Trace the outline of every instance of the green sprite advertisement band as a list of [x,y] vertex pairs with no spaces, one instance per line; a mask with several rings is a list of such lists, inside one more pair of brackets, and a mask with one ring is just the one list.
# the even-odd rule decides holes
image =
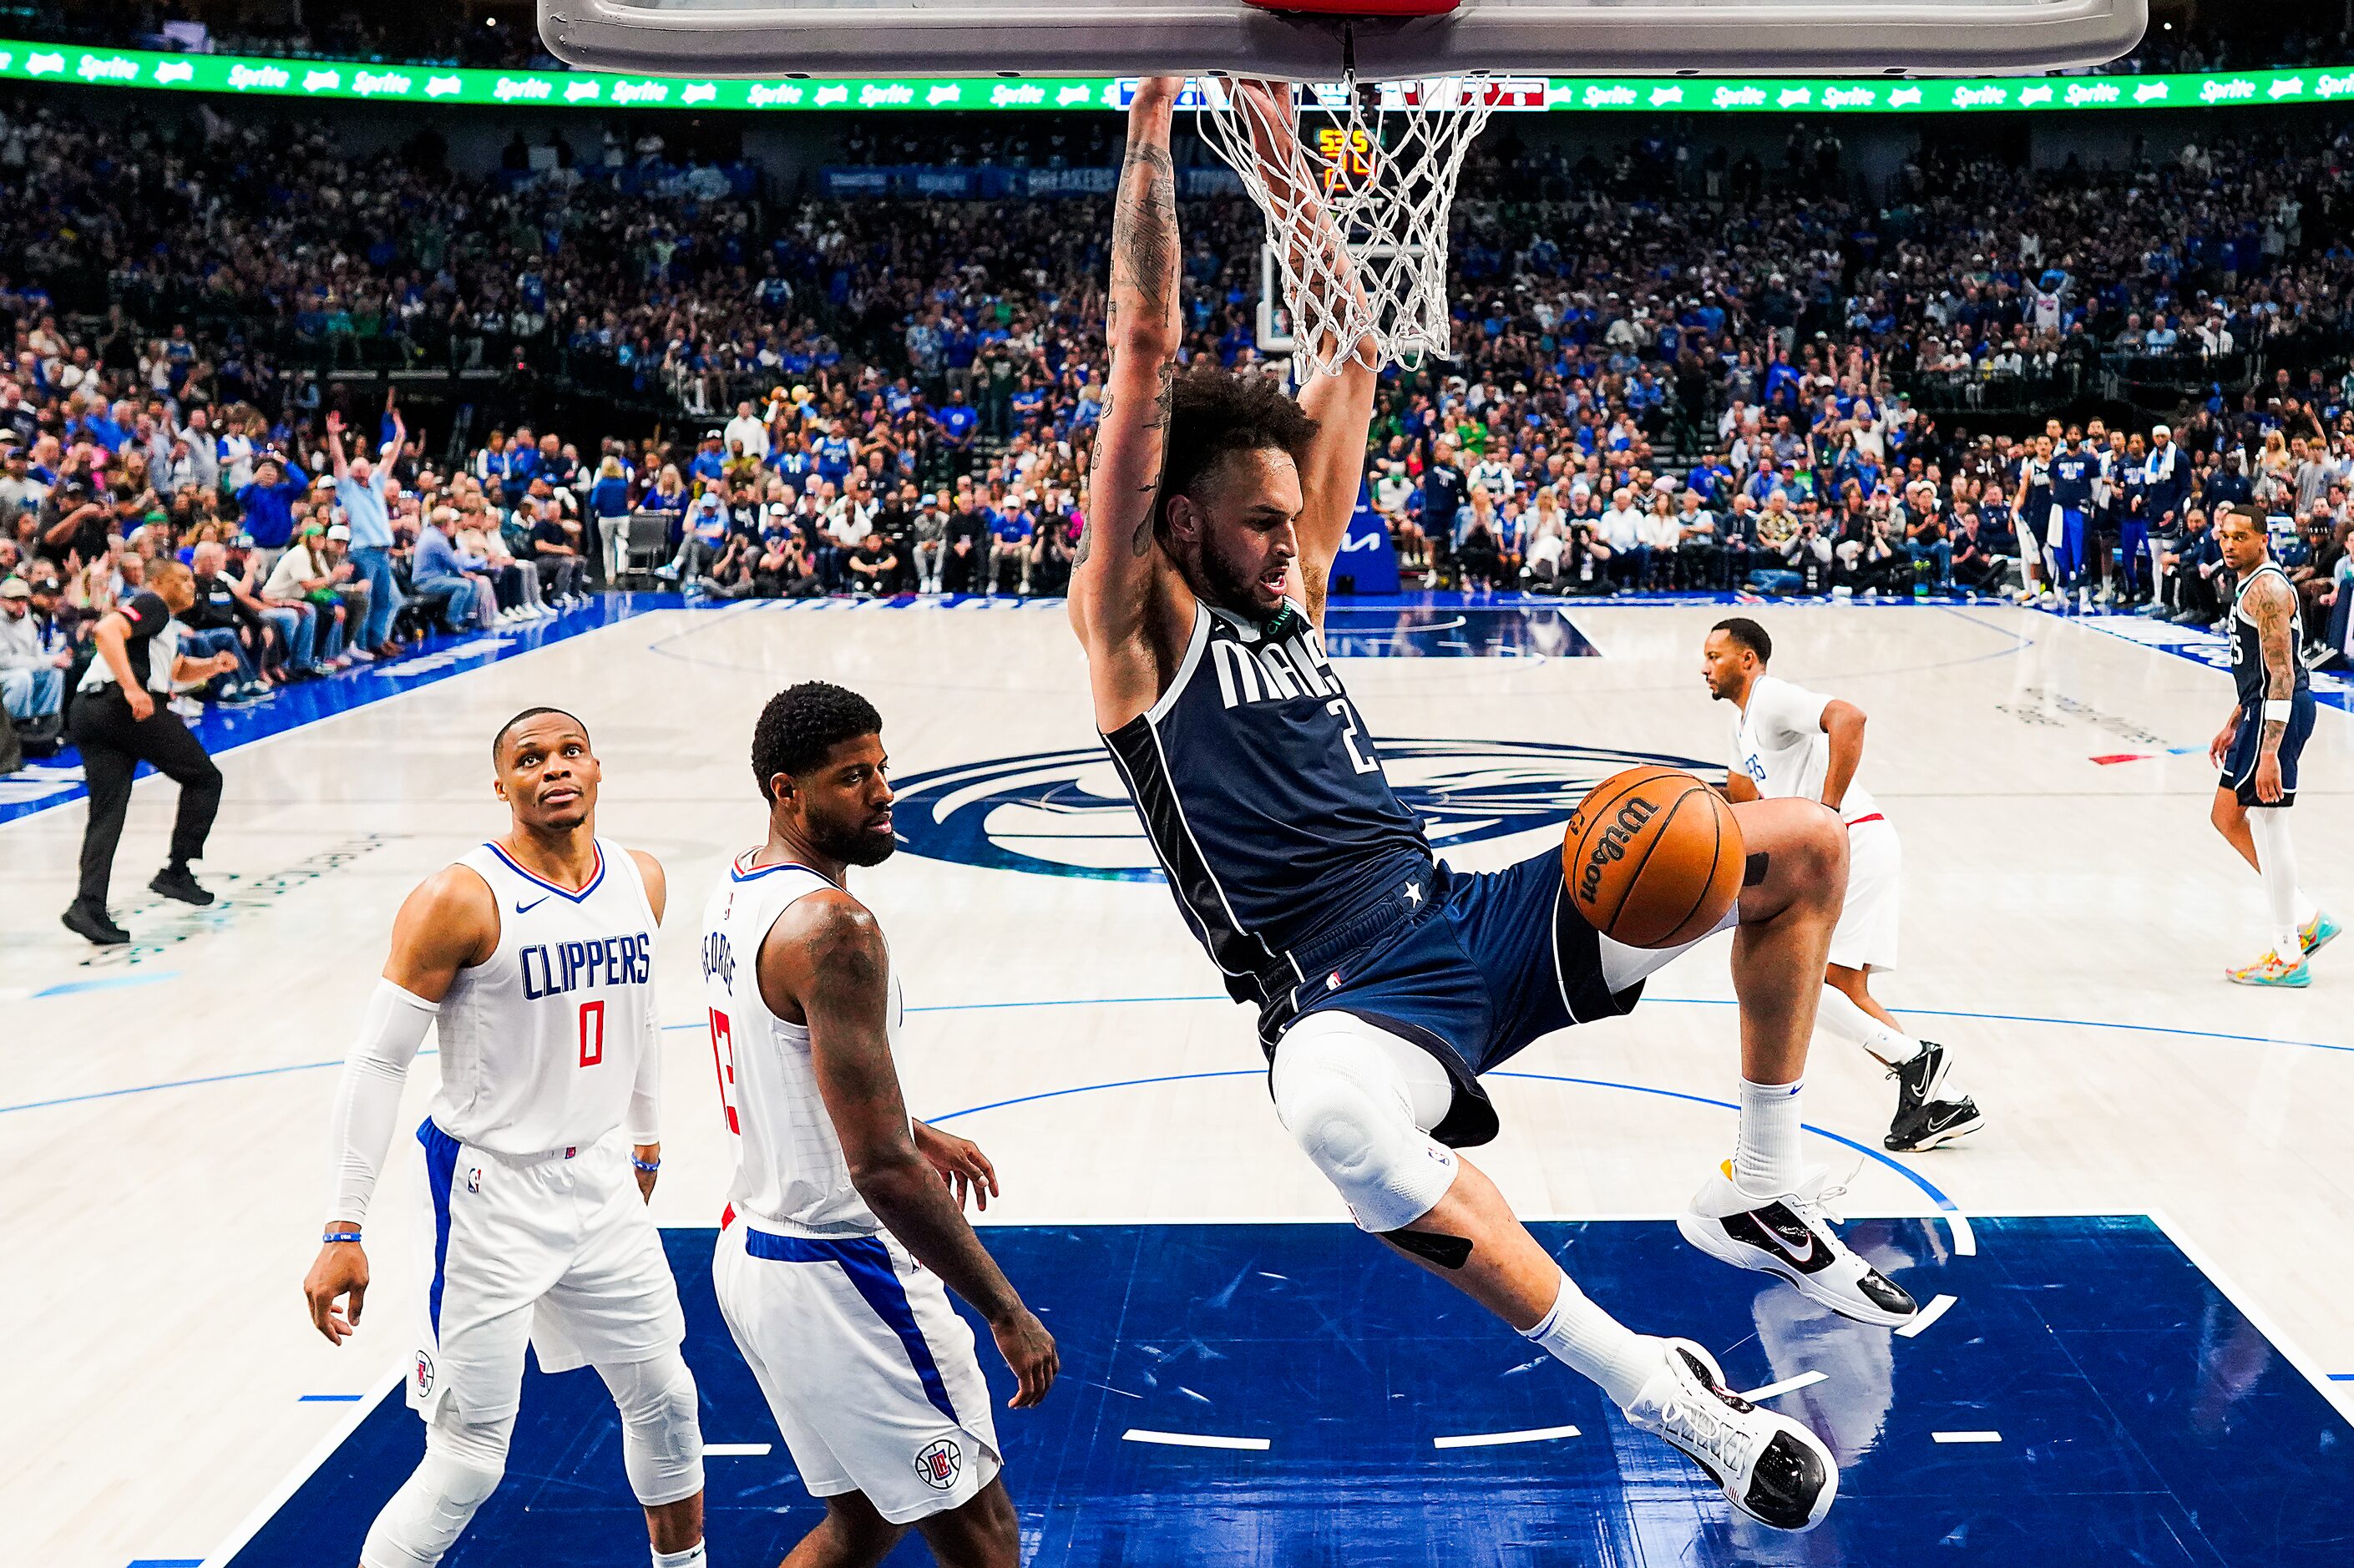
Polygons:
[[[643,78],[585,72],[507,70],[87,48],[0,40],[0,79],[302,98],[593,109],[614,107],[721,110],[1116,110],[1125,108],[1134,79],[833,79],[763,80]],[[1553,111],[1925,113],[2185,108],[2354,99],[2354,65],[2228,73],[1916,79],[1554,78],[1544,83],[1541,106],[1532,79],[1506,107]]]

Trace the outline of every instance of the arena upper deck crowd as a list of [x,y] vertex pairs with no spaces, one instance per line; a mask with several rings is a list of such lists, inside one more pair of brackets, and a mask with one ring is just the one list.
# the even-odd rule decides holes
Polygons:
[[[1060,590],[1086,516],[1085,472],[1101,393],[1102,200],[780,199],[748,170],[673,161],[657,135],[610,136],[555,171],[451,172],[429,144],[349,157],[324,128],[194,117],[125,125],[28,96],[0,104],[0,249],[10,362],[0,387],[0,661],[11,713],[39,725],[65,694],[81,631],[166,551],[189,559],[204,588],[191,627],[243,661],[202,694],[232,703],[404,650],[403,633],[539,614],[623,575],[637,514],[639,567],[702,595]],[[2034,170],[1924,152],[1867,193],[1829,126],[1792,125],[1778,160],[1648,135],[1601,154],[1530,148],[1503,125],[1477,154],[1458,207],[1456,360],[1386,379],[1368,452],[1367,503],[1386,518],[1410,582],[1588,593],[1688,589],[1799,593],[2018,592],[2211,621],[2220,612],[2210,515],[2227,500],[2253,500],[2277,514],[2317,660],[2347,648],[2354,205],[2348,126],[2305,110],[2273,133],[2143,148],[2116,168]],[[385,545],[352,537],[326,423],[344,409],[347,463],[393,434],[390,413],[319,374],[337,365],[500,365],[514,358],[619,382],[674,409],[663,444],[509,428],[454,451],[444,430],[408,430],[387,466]],[[1252,366],[1258,218],[1243,198],[1215,196],[1182,204],[1192,355]],[[2071,411],[2049,434],[2094,443],[2083,565],[2021,549],[2019,508],[2053,503],[2025,474],[2044,408]],[[1116,156],[1102,116],[1042,119],[991,155],[1078,165]],[[952,161],[969,131],[952,118],[850,132],[845,157]]]

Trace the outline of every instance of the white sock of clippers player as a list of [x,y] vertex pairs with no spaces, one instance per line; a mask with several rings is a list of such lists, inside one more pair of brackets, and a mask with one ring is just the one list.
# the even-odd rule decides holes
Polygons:
[[2250,809],[2248,816],[2267,904],[2267,924],[2273,948],[2284,960],[2294,964],[2302,953],[2298,927],[2313,917],[2314,905],[2305,897],[2297,884],[2297,866],[2287,810],[2277,807]]
[[1922,1043],[1866,1012],[1840,989],[1826,982],[1821,991],[1817,1019],[1818,1026],[1850,1043],[1860,1046],[1886,1065],[1894,1066],[1912,1060],[1920,1051]]

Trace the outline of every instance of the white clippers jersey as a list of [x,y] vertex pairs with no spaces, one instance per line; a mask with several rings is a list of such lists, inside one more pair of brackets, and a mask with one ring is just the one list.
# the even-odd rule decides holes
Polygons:
[[[758,990],[758,958],[763,941],[787,907],[807,895],[836,886],[814,870],[790,863],[755,867],[751,851],[737,858],[705,906],[701,959],[717,1077],[737,1160],[728,1197],[733,1211],[781,1234],[822,1237],[873,1235],[885,1228],[852,1184],[843,1151],[815,1081],[808,1027],[779,1019],[769,1010]],[[905,1010],[896,972],[891,977],[887,1034],[896,1054]]]
[[[1829,698],[1769,674],[1761,674],[1752,684],[1746,707],[1736,710],[1732,723],[1732,769],[1748,775],[1764,799],[1799,798],[1820,800],[1829,764],[1829,738],[1820,726]],[[1841,803],[1841,815],[1850,824],[1880,813],[1870,794],[1852,779]]]
[[624,849],[599,839],[597,868],[584,889],[569,892],[525,872],[493,844],[482,844],[458,861],[484,878],[496,900],[500,942],[488,962],[459,971],[442,1003],[438,1022],[440,1082],[429,1111],[433,1121],[460,1142],[509,1156],[536,1154],[591,1144],[621,1124],[657,1028],[652,971],[656,925],[637,865]]

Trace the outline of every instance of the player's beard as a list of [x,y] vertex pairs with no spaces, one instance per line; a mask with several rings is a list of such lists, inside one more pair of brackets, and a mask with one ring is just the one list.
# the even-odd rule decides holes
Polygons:
[[850,865],[870,867],[880,863],[896,852],[896,834],[872,832],[868,828],[874,818],[868,817],[856,823],[829,824],[824,839],[812,846],[827,857],[838,859]]
[[1259,597],[1259,586],[1255,571],[1230,558],[1216,546],[1214,535],[1204,538],[1196,560],[1197,592],[1211,604],[1256,622],[1273,613],[1276,608],[1264,604]]

